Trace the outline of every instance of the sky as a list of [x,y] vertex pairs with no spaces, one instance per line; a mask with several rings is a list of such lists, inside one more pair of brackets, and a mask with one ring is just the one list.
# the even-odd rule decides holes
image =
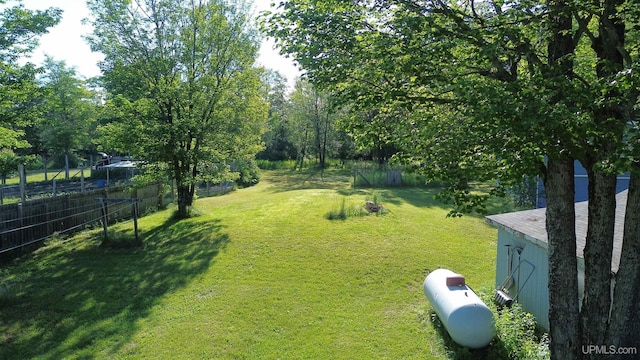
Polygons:
[[[34,52],[29,61],[41,66],[46,54],[56,60],[64,60],[68,66],[75,67],[78,73],[85,78],[99,76],[100,72],[97,63],[103,59],[102,54],[91,52],[89,45],[83,40],[82,35],[90,33],[92,29],[90,25],[82,25],[82,19],[89,15],[84,0],[22,0],[23,5],[30,9],[45,9],[51,7],[56,7],[63,10],[62,19],[58,25],[50,29],[49,33],[40,37],[40,45]],[[258,64],[277,71],[286,77],[291,89],[296,77],[301,74],[294,65],[292,60],[279,55],[278,51],[274,49],[274,40],[265,39],[260,49]],[[261,11],[268,10],[273,0],[254,0],[254,10],[256,14]],[[16,3],[9,0],[8,5]]]

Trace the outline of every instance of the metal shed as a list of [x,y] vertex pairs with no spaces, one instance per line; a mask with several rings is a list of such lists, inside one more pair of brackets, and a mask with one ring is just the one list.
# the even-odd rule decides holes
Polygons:
[[[497,254],[496,265],[496,288],[505,287],[511,296],[517,296],[517,300],[525,310],[535,316],[539,325],[548,330],[549,326],[548,317],[549,302],[548,283],[548,248],[546,226],[546,208],[494,215],[486,217],[487,221],[498,228]],[[583,252],[585,245],[587,227],[588,203],[584,201],[575,204],[576,218],[576,233],[579,287],[579,293],[582,298],[584,284],[584,261]],[[616,197],[616,218],[612,267],[612,272],[617,273],[620,260],[627,194],[626,190],[619,193]]]

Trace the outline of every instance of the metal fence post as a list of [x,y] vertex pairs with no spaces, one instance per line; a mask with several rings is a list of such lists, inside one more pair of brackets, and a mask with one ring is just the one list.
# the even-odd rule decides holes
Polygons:
[[106,203],[105,198],[100,198],[102,214],[102,219],[104,235],[105,240],[109,239],[108,238],[108,216],[107,207]]
[[26,181],[25,166],[22,164],[20,164],[18,170],[19,170],[20,184],[20,188],[21,200],[23,204],[26,200]]

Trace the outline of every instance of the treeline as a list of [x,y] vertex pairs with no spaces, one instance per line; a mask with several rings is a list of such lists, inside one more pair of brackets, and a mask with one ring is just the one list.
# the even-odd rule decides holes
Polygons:
[[262,138],[265,148],[257,154],[257,159],[273,161],[295,160],[295,168],[304,168],[306,160],[312,160],[321,168],[326,167],[328,159],[353,160],[373,160],[383,163],[398,151],[394,145],[384,139],[384,133],[373,134],[367,138],[355,139],[347,126],[352,116],[360,116],[366,118],[367,114],[354,114],[338,104],[334,95],[328,92],[319,90],[305,79],[298,79],[293,89],[287,89],[286,80],[277,73],[271,73],[268,78],[268,100],[270,105],[267,129]]

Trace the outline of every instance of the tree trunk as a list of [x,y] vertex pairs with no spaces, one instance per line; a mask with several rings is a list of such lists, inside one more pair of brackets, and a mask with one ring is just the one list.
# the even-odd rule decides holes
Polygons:
[[549,275],[549,306],[550,342],[551,359],[565,360],[578,359],[581,347],[579,329],[579,315],[577,269],[574,194],[574,159],[566,158],[548,160],[547,172],[544,185],[547,193],[546,228],[548,237]]
[[42,156],[43,164],[44,180],[46,181],[50,180],[48,178],[48,159],[46,155],[44,155]]
[[[640,210],[640,175],[632,173],[630,181],[627,200],[622,249],[619,269],[616,275],[614,297],[608,334],[606,344],[617,347],[633,347],[640,348],[640,303]],[[637,165],[635,171],[640,170]]]
[[177,217],[181,219],[189,217],[189,209],[192,203],[193,198],[191,194],[190,186],[178,185],[177,189],[178,197],[178,208]]
[[[585,293],[581,317],[582,321],[583,345],[611,345],[606,343],[610,324],[611,298],[611,261],[613,249],[613,238],[615,222],[615,200],[616,174],[604,174],[597,170],[591,169],[594,175],[590,174],[588,228],[585,251]],[[596,73],[602,84],[611,82],[624,67],[624,58],[620,49],[624,49],[625,35],[625,22],[620,18],[619,7],[625,2],[622,0],[603,0],[602,5],[602,12],[599,17],[598,37],[592,39],[592,46],[597,56]],[[609,160],[615,151],[616,143],[623,138],[623,130],[626,123],[625,116],[625,104],[619,100],[614,103],[605,101],[603,106],[595,111],[595,121],[601,133],[595,147],[598,152],[596,160]],[[606,99],[623,99],[624,95],[616,88],[605,91]],[[601,354],[591,353],[586,356],[593,359],[601,358]]]
[[[588,169],[589,180],[588,226],[584,251],[585,269],[585,281],[583,303],[581,311],[581,321],[583,340],[584,345],[598,345],[605,344],[605,338],[607,330],[611,303],[611,265],[612,261],[616,200],[615,202],[616,174],[605,174],[598,170]],[[593,352],[589,357],[601,356]]]
[[[559,158],[549,158],[545,180],[545,189],[547,193],[546,228],[548,238],[549,296],[550,353],[553,360],[568,360],[580,358],[581,340],[579,317],[577,264],[575,222],[575,204],[574,161],[573,155],[561,155],[569,150],[564,147],[562,138],[558,138],[559,145],[555,151]],[[546,76],[551,83],[557,80],[559,85],[573,76],[573,56],[575,45],[572,35],[573,21],[569,2],[565,0],[550,0],[549,5],[549,29],[551,37],[548,44],[548,54],[549,72]],[[558,86],[552,99],[552,103],[563,103],[567,97],[562,86]]]

